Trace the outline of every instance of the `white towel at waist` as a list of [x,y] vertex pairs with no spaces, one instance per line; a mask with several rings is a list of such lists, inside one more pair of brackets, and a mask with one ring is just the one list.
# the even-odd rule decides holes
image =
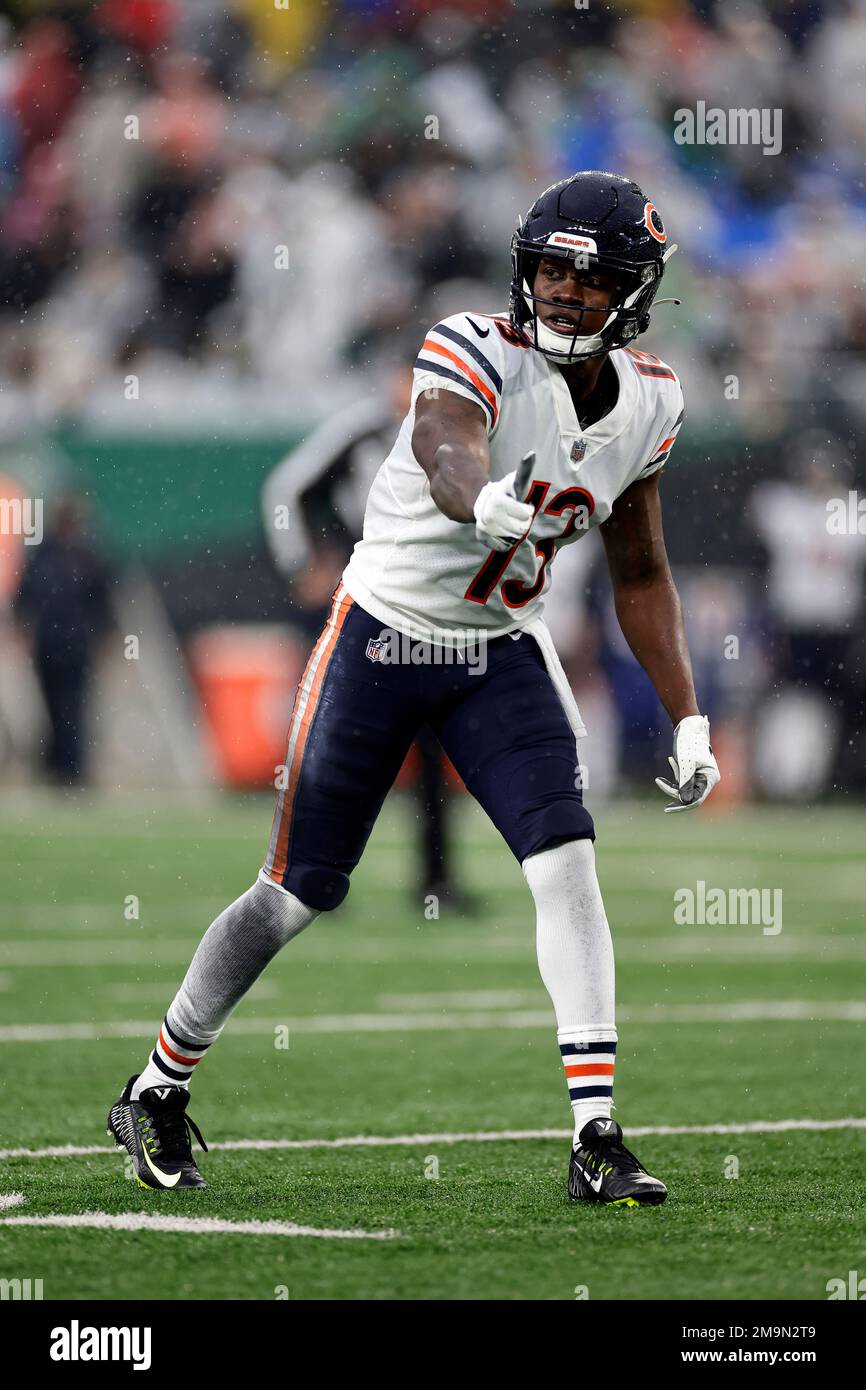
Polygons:
[[556,650],[550,633],[542,618],[538,617],[533,619],[520,630],[536,639],[548,672],[563,705],[567,718],[576,738],[586,737],[587,731],[582,720],[578,706]]

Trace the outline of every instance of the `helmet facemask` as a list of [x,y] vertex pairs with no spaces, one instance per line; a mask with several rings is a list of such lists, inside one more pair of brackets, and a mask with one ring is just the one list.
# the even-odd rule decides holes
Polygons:
[[[535,349],[547,358],[562,365],[571,365],[626,345],[646,329],[649,322],[649,310],[658,288],[664,267],[661,261],[640,265],[594,254],[584,249],[551,248],[523,237],[518,228],[512,239],[512,273],[510,317]],[[532,289],[541,258],[562,259],[589,273],[598,271],[614,278],[615,288],[607,305],[563,305],[535,294]],[[559,308],[575,323],[573,335],[558,333],[543,322],[538,313],[539,304]],[[599,314],[606,314],[602,327],[593,333],[582,332],[586,317],[596,319]]]

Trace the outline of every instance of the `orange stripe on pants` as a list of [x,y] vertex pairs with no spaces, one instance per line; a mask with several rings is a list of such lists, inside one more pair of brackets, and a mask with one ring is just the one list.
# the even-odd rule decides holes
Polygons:
[[296,709],[300,703],[309,673],[315,667],[315,675],[302,713],[292,719],[289,732],[289,746],[298,719],[298,732],[289,770],[287,786],[278,804],[275,815],[280,820],[273,863],[267,871],[273,881],[281,883],[287,864],[288,845],[294,802],[298,786],[305,747],[331,657],[347,615],[354,603],[347,590],[338,602],[337,595],[342,584],[335,593],[330,617],[310,656],[298,689]]

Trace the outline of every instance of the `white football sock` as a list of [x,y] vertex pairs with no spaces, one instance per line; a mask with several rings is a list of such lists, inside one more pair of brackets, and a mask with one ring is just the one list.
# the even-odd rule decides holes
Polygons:
[[553,1003],[575,1125],[575,1142],[583,1126],[594,1117],[610,1117],[617,1035],[615,1025],[615,978],[613,946],[596,873],[594,845],[589,839],[576,839],[528,857],[522,867],[537,908],[537,952],[540,974]]

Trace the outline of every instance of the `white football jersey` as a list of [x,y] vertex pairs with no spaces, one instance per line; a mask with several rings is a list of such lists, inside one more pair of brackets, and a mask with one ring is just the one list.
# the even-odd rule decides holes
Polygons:
[[[411,405],[392,450],[376,475],[368,497],[362,538],[356,545],[342,579],[353,599],[385,624],[418,639],[461,646],[481,629],[489,638],[518,629],[539,618],[557,550],[609,518],[614,502],[636,479],[648,477],[663,466],[683,419],[683,398],[677,375],[655,356],[629,348],[612,351],[609,357],[619,377],[619,396],[613,409],[598,422],[581,429],[565,377],[515,331],[506,316],[459,312],[430,329],[415,364]],[[493,481],[511,473],[530,450],[536,459],[523,499],[535,507],[535,518],[527,536],[508,552],[489,551],[476,537],[475,524],[450,521],[433,502],[427,477],[412,451],[416,399],[421,392],[436,388],[453,391],[481,405],[486,418]]]

